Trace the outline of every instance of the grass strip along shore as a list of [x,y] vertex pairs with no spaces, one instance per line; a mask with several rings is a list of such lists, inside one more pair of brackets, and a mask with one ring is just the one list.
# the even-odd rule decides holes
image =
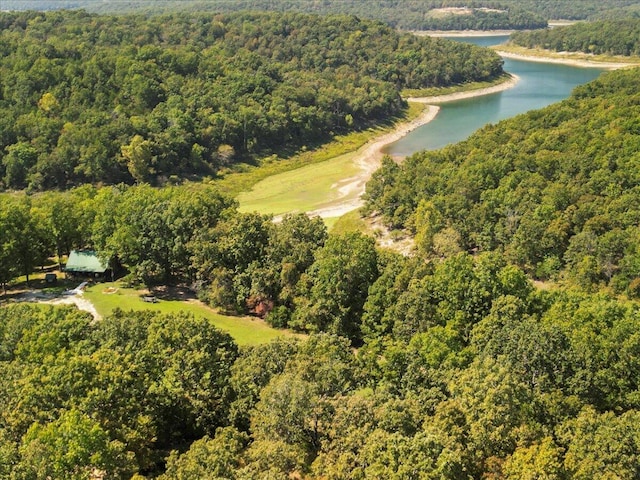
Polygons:
[[437,104],[496,93],[513,87],[518,81],[518,77],[507,75],[500,83],[479,88],[465,89],[456,92],[448,89],[441,94],[407,98],[411,106],[412,118],[395,124],[394,128],[373,137],[358,148],[322,162],[316,163],[267,177],[255,183],[251,189],[238,194],[241,211],[277,215],[294,212],[304,212],[322,217],[329,226],[346,213],[359,208],[362,204],[361,197],[367,182],[373,172],[379,167],[383,155],[382,151],[385,146],[398,140],[415,129],[432,121],[439,111]]

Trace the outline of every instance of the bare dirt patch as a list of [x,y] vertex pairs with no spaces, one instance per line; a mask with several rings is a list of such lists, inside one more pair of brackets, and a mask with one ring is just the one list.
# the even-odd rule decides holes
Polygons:
[[429,11],[428,14],[429,16],[438,18],[447,16],[456,15],[470,15],[474,12],[471,8],[467,7],[447,7],[443,8],[436,8]]
[[415,246],[414,240],[408,231],[389,230],[384,224],[380,215],[374,215],[363,219],[368,227],[373,233],[378,246],[392,250],[405,256],[409,256],[414,252]]

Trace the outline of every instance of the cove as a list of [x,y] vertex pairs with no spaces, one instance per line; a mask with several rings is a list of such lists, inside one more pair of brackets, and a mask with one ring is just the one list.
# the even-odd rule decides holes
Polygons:
[[[416,129],[401,139],[385,147],[384,153],[397,157],[405,157],[422,150],[435,150],[466,139],[475,131],[487,124],[492,123],[535,109],[539,109],[567,98],[575,87],[593,80],[606,69],[594,67],[579,67],[557,64],[504,59],[504,70],[521,78],[514,88],[498,93],[441,104],[441,110],[433,121]],[[451,40],[468,42],[483,46],[497,45],[507,40],[508,36],[496,36],[492,37],[458,37]]]

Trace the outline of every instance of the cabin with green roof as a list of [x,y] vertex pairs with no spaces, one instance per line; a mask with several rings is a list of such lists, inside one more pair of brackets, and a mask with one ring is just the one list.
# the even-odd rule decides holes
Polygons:
[[109,270],[108,265],[98,257],[97,253],[93,250],[72,250],[68,258],[66,265],[64,269],[65,273],[68,277],[90,277],[95,278],[106,277]]

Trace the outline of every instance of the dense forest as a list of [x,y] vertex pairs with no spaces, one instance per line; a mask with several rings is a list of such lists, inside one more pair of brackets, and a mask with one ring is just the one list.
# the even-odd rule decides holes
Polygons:
[[544,30],[525,32],[517,32],[511,35],[510,42],[529,48],[540,48],[557,51],[580,52],[595,54],[618,55],[627,56],[640,55],[640,22],[637,18],[605,21],[582,22],[567,26]]
[[239,159],[255,154],[266,155],[328,140],[333,133],[361,128],[387,119],[405,107],[400,95],[401,89],[441,86],[491,79],[502,74],[502,61],[495,53],[470,45],[397,33],[385,25],[345,16],[324,17],[296,14],[241,13],[224,15],[100,16],[80,12],[0,13],[0,178],[5,188],[34,190],[64,188],[82,183],[155,182],[197,173],[212,174]]
[[256,10],[299,11],[323,14],[332,13],[355,15],[362,18],[380,20],[396,28],[406,30],[460,30],[471,29],[480,30],[503,29],[521,29],[542,28],[547,25],[545,19],[528,11],[499,2],[450,1],[389,0],[372,3],[332,0],[321,2],[310,0],[280,0],[275,2],[267,0],[213,0],[202,2],[196,2],[193,8],[220,11]]
[[322,220],[297,213],[274,223],[272,217],[237,211],[237,203],[206,182],[152,188],[147,182],[172,183],[172,175],[212,174],[239,159],[323,140],[326,133],[365,127],[403,109],[400,89],[489,78],[502,72],[497,55],[452,42],[401,36],[384,25],[345,16],[323,18],[299,14],[170,15],[106,17],[81,12],[0,14],[0,171],[4,188],[29,188],[26,192],[0,193],[0,286],[32,273],[52,258],[60,260],[74,248],[93,248],[113,266],[126,269],[123,285],[187,285],[208,305],[227,312],[260,316],[271,325],[300,333],[257,346],[241,347],[207,320],[182,313],[117,310],[99,321],[75,308],[4,302],[0,305],[0,480],[221,479],[627,480],[640,478],[640,90],[637,69],[611,72],[575,90],[567,101],[483,128],[467,140],[438,151],[416,153],[400,166],[387,157],[366,187],[367,213],[378,213],[391,228],[407,228],[415,237],[416,251],[409,257],[376,247],[374,238],[360,233],[329,234]]
[[539,111],[534,111],[480,130],[466,141],[439,151],[415,154],[400,166],[388,159],[367,186],[368,210],[381,212],[390,226],[411,228],[421,249],[427,255],[446,255],[453,251],[500,251],[511,261],[539,279],[570,277],[583,286],[608,285],[617,291],[638,297],[640,269],[640,209],[639,131],[640,88],[637,68],[605,74],[598,81],[576,88],[570,99]]
[[[10,10],[84,9],[98,13],[108,13],[133,11],[155,13],[177,11],[201,11],[226,12],[246,9],[253,10],[326,14],[349,14],[368,19],[380,20],[397,28],[412,29],[446,28],[451,21],[460,22],[453,28],[472,28],[479,29],[502,28],[516,29],[527,28],[539,28],[546,25],[547,20],[561,19],[576,20],[609,18],[614,19],[624,17],[638,11],[640,0],[468,0],[384,0],[373,2],[365,2],[358,0],[185,0],[178,1],[166,0],[121,0],[117,2],[106,2],[98,0],[3,0],[3,7]],[[477,10],[464,15],[456,15],[456,20],[433,9],[463,7]],[[482,9],[499,10],[490,13]]]
[[[357,352],[346,338],[325,332],[298,339],[283,339],[259,346],[238,348],[229,336],[202,320],[188,315],[117,311],[98,322],[72,308],[17,305],[0,308],[0,477],[13,480],[159,478],[163,480],[195,478],[254,479],[326,478],[337,479],[495,479],[551,478],[571,480],[631,479],[640,476],[640,414],[639,387],[640,311],[638,304],[602,293],[595,296],[570,289],[536,290],[519,268],[507,265],[502,254],[458,254],[431,263],[382,253],[372,260],[376,268],[364,282],[370,286],[359,315],[361,345]],[[321,266],[309,274],[327,283],[321,297],[310,296],[307,312],[319,311],[349,295],[351,276],[337,273],[334,284]],[[317,256],[317,261],[339,262],[346,257]]]
[[[541,16],[519,8],[515,3],[488,1],[450,1],[432,0],[428,1],[410,0],[387,0],[373,3],[367,2],[336,0],[327,0],[320,2],[312,0],[194,0],[175,2],[163,0],[134,0],[114,3],[98,2],[90,0],[48,0],[44,2],[37,0],[6,0],[8,8],[20,10],[28,9],[45,10],[58,8],[73,9],[83,8],[93,12],[108,13],[130,11],[153,13],[183,11],[235,12],[241,10],[291,12],[323,14],[338,14],[355,15],[364,19],[380,20],[396,28],[410,30],[453,29],[476,29],[481,30],[543,28],[548,24]],[[451,11],[441,10],[453,7]]]
[[[263,315],[271,325],[291,328],[309,335],[243,348],[205,320],[182,314],[117,311],[98,322],[72,308],[18,305],[0,307],[0,477],[12,480],[114,478],[337,479],[523,479],[600,480],[637,478],[640,474],[640,305],[638,126],[639,90],[636,70],[612,72],[578,89],[562,103],[484,128],[462,144],[412,156],[402,167],[388,160],[368,185],[369,207],[378,209],[391,224],[414,228],[418,250],[412,258],[375,248],[374,240],[361,234],[328,235],[322,221],[299,213],[274,224],[269,217],[237,212],[235,203],[202,184],[158,189],[147,186],[80,187],[64,192],[4,196],[0,205],[0,273],[4,281],[76,246],[89,246],[129,267],[128,283],[189,282],[203,300],[224,310]],[[555,280],[555,285],[537,289],[530,277]]]
[[640,6],[640,1],[636,0],[608,0],[604,1],[600,0],[502,0],[505,5],[514,5],[527,11],[534,12],[548,20],[556,19],[575,20],[593,20],[607,15],[611,12],[617,12],[620,16],[624,16],[627,12],[632,11]]

